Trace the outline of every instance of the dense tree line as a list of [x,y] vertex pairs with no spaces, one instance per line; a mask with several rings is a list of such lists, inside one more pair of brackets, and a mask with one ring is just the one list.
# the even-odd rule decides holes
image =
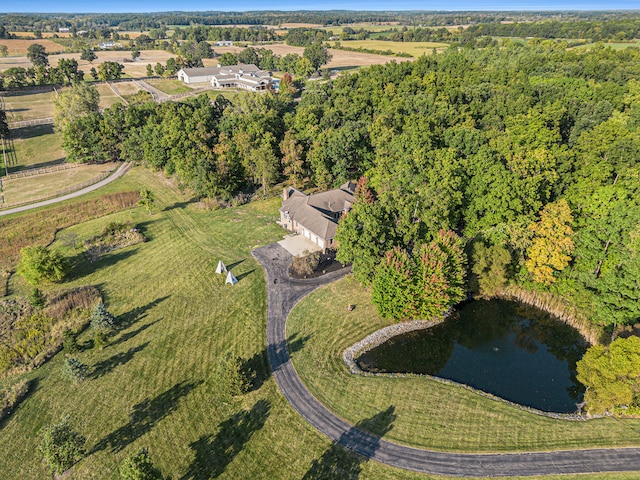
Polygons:
[[166,102],[159,104],[149,102],[125,107],[119,104],[99,113],[94,87],[79,83],[66,92],[61,93],[56,102],[55,114],[56,126],[62,131],[64,148],[70,161],[83,162],[106,162],[120,159],[143,163],[153,170],[162,170],[168,175],[175,175],[183,185],[191,187],[198,195],[228,199],[241,192],[270,187],[280,176],[280,143],[283,139],[285,127],[283,118],[293,109],[292,98],[287,94],[250,95],[241,97],[233,106],[221,96],[213,103],[206,94],[182,103]]
[[[425,245],[446,245],[438,237],[454,234],[465,241],[472,288],[490,296],[510,284],[552,293],[569,300],[600,325],[633,324],[640,318],[639,286],[640,270],[640,95],[640,50],[617,51],[599,47],[584,53],[569,51],[552,41],[536,41],[526,45],[510,42],[499,48],[457,49],[405,63],[374,66],[329,82],[310,82],[297,104],[286,94],[246,95],[230,104],[222,99],[211,104],[206,96],[184,104],[120,106],[74,119],[65,135],[65,148],[75,161],[125,159],[144,162],[151,168],[173,174],[202,195],[228,198],[240,192],[265,188],[282,179],[300,186],[332,187],[351,179],[366,178],[353,208],[338,228],[339,256],[353,262],[353,272],[363,283],[372,284],[380,264],[387,265],[386,276],[396,279],[402,270],[426,271],[416,256]],[[456,269],[429,273],[443,279],[440,285],[460,285]],[[459,299],[460,290],[446,295]]]

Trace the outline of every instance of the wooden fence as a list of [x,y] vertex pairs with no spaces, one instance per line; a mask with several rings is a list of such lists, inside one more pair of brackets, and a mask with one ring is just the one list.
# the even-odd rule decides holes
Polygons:
[[50,167],[36,168],[13,173],[3,177],[5,181],[28,177],[50,173],[73,168],[77,168],[83,164],[69,163],[64,164],[56,165]]

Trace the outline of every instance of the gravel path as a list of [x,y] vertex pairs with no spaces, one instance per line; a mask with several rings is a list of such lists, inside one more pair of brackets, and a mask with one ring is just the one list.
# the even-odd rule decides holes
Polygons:
[[124,163],[110,176],[90,186],[69,194],[38,202],[5,210],[0,210],[0,216],[8,215],[25,211],[53,204],[77,197],[98,189],[110,183],[123,175],[130,169],[130,163]]
[[333,441],[363,456],[394,467],[431,474],[468,477],[530,476],[534,475],[634,471],[640,471],[640,448],[597,449],[585,450],[500,454],[466,454],[421,450],[388,442],[361,430],[339,418],[324,407],[305,387],[294,368],[288,353],[285,328],[288,315],[295,304],[318,287],[330,283],[346,274],[348,268],[316,279],[296,280],[289,278],[287,270],[293,257],[276,243],[255,250],[251,253],[263,266],[266,272],[268,296],[267,341],[268,356],[276,382],[285,397],[298,413]]

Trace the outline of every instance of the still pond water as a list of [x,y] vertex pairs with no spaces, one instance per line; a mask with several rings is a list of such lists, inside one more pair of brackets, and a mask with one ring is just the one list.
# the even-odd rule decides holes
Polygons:
[[517,302],[495,299],[469,301],[445,322],[430,329],[412,332],[397,336],[358,358],[357,362],[363,370],[379,372],[428,374],[456,381],[516,403],[549,412],[570,413],[577,411],[576,404],[582,401],[584,389],[576,379],[576,362],[582,357],[588,345],[577,331],[543,311]]

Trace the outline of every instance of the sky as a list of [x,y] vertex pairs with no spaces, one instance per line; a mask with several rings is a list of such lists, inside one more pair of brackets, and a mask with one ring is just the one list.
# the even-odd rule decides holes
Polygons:
[[640,0],[480,0],[429,0],[425,1],[413,0],[319,0],[312,2],[301,0],[236,0],[232,2],[197,0],[114,0],[98,1],[76,0],[3,0],[0,6],[0,13],[23,12],[59,13],[128,12],[189,11],[243,11],[266,10],[421,10],[471,11],[492,10],[510,11],[525,10],[595,10],[640,9]]

